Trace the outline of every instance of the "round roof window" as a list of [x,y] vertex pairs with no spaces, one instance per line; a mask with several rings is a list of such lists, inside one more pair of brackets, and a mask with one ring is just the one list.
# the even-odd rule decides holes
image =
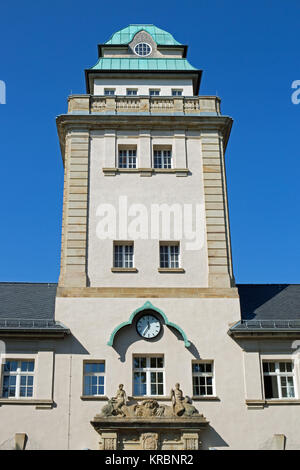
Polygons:
[[142,56],[147,56],[151,54],[152,49],[150,45],[146,43],[139,43],[135,46],[134,50],[137,55]]

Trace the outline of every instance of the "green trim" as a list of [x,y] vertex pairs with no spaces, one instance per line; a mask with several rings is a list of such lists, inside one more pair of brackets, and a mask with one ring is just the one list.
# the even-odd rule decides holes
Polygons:
[[133,312],[127,322],[123,322],[116,327],[111,334],[110,338],[107,344],[109,346],[113,346],[115,336],[117,332],[121,329],[126,326],[131,325],[136,315],[144,310],[150,309],[158,313],[163,317],[164,321],[167,326],[172,327],[178,331],[183,338],[185,347],[190,348],[191,344],[188,340],[186,335],[184,331],[177,324],[170,322],[164,312],[158,308],[153,305],[150,301],[146,301],[144,305]]
[[181,58],[113,58],[101,57],[95,65],[88,70],[126,70],[132,71],[136,70],[151,71],[155,70],[164,71],[166,70],[173,71],[198,70],[190,64],[187,59]]
[[152,36],[153,40],[159,45],[169,45],[173,46],[176,45],[180,46],[181,44],[177,41],[174,38],[171,34],[166,31],[159,28],[152,24],[132,24],[113,34],[109,40],[104,43],[108,45],[111,44],[115,45],[116,44],[120,45],[125,44],[129,44],[137,33],[141,31],[145,31]]

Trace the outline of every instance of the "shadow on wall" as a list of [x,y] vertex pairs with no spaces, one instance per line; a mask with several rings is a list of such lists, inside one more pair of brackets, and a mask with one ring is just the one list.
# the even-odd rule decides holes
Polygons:
[[56,354],[76,354],[85,355],[89,354],[89,352],[83,345],[73,334],[71,334],[65,338],[62,342],[57,341]]
[[200,449],[203,450],[211,450],[215,449],[218,450],[218,447],[229,447],[229,446],[226,441],[224,441],[222,437],[220,435],[212,426],[208,426],[208,428],[200,434],[200,439],[202,443]]
[[[125,362],[126,358],[126,354],[129,347],[133,344],[140,341],[147,341],[147,339],[143,339],[136,331],[136,323],[142,314],[137,316],[131,325],[124,326],[122,329],[118,331],[115,337],[114,341],[113,348],[117,353],[121,362]],[[176,329],[166,325],[165,324],[162,318],[160,318],[163,327],[157,337],[150,340],[152,344],[153,344],[159,341],[163,338],[166,329],[170,330],[173,334],[177,341],[181,343],[179,347],[185,348],[184,342],[182,336]],[[188,349],[193,356],[197,359],[201,358],[195,345],[192,342],[191,345]],[[158,316],[157,312],[154,312],[156,316]]]

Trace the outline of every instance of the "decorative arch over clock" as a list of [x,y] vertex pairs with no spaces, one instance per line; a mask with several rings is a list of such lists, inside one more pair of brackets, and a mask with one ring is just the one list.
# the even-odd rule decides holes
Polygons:
[[148,300],[143,306],[135,310],[131,315],[127,322],[123,322],[116,327],[111,334],[109,340],[107,344],[109,346],[113,346],[115,336],[119,330],[123,329],[122,328],[132,324],[134,319],[136,315],[146,310],[151,310],[160,314],[162,317],[166,325],[175,329],[180,333],[184,342],[185,347],[190,348],[191,344],[188,340],[186,335],[184,331],[177,324],[170,322],[164,312],[160,309],[156,307]]

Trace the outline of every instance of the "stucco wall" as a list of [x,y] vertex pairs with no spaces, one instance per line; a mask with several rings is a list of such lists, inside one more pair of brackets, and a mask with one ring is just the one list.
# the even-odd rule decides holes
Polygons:
[[[112,348],[106,344],[114,327],[127,320],[132,312],[143,305],[145,299],[57,298],[56,317],[71,329],[73,335],[64,340],[43,342],[35,341],[15,341],[8,344],[8,353],[11,349],[19,357],[42,349],[55,351],[53,382],[53,397],[55,405],[52,409],[38,410],[32,405],[1,405],[0,418],[5,425],[0,427],[0,448],[7,448],[16,432],[27,432],[29,439],[27,448],[46,449],[97,449],[98,437],[89,422],[106,402],[100,401],[85,401],[81,399],[82,391],[83,360],[90,359],[106,360],[106,396],[115,395],[118,384],[122,382],[128,395],[132,396],[132,354],[165,354],[166,395],[178,380],[185,395],[192,395],[192,382],[191,365],[193,359],[214,360],[216,393],[220,401],[194,401],[194,404],[210,423],[209,427],[202,435],[202,448],[257,449],[271,447],[273,434],[285,434],[287,438],[287,449],[296,449],[300,447],[298,428],[298,405],[276,405],[258,409],[249,409],[246,405],[247,391],[245,385],[245,373],[250,372],[253,379],[261,381],[259,367],[245,368],[243,349],[249,351],[249,344],[239,345],[227,335],[228,325],[239,318],[239,299],[151,299],[154,306],[163,310],[169,320],[183,328],[192,345],[189,349],[185,348],[182,339],[169,328],[163,325],[163,334],[155,341],[144,341],[138,336],[134,325],[121,329]],[[272,341],[268,343],[255,344],[253,348],[270,357],[276,354],[283,358],[291,357],[290,343]]]
[[[106,131],[94,131],[91,139],[90,166],[88,252],[88,275],[91,286],[129,286],[138,287],[163,286],[208,287],[208,269],[207,246],[205,228],[205,217],[201,141],[197,136],[187,135],[181,132],[163,133],[144,131],[137,133],[133,131],[124,132]],[[135,240],[134,248],[136,273],[112,273],[113,259],[113,238],[100,239],[96,228],[103,217],[98,214],[102,204],[110,204],[116,211],[118,225],[121,217],[125,217],[124,209],[120,210],[120,197],[127,201],[128,211],[133,204],[142,204],[147,213],[148,231],[143,239],[117,233],[115,240]],[[141,177],[139,173],[119,174],[113,177],[105,176],[102,167],[115,167],[118,156],[118,147],[133,146],[137,147],[137,167],[148,168],[152,166],[154,146],[167,146],[172,148],[173,168],[189,168],[189,174],[185,177],[178,177],[174,174],[156,174],[151,177]],[[199,246],[191,247],[184,233],[185,228],[182,224],[183,236],[179,238],[171,230],[171,237],[165,238],[161,236],[154,239],[151,233],[151,207],[155,204],[166,204],[171,208],[174,204],[178,205],[184,218],[184,205],[189,205],[192,209],[192,227],[198,231],[193,240],[199,240]],[[159,273],[159,240],[181,240],[181,267],[185,269],[185,273]],[[128,216],[128,227],[135,216]]]
[[160,89],[160,96],[172,96],[172,89],[182,89],[182,96],[193,96],[193,89],[192,80],[176,78],[172,79],[149,79],[145,80],[145,78],[141,79],[136,78],[134,79],[107,79],[94,79],[94,95],[104,95],[104,88],[115,88],[115,95],[126,95],[127,91],[127,88],[133,88],[138,89],[137,95],[149,95],[149,89]]

